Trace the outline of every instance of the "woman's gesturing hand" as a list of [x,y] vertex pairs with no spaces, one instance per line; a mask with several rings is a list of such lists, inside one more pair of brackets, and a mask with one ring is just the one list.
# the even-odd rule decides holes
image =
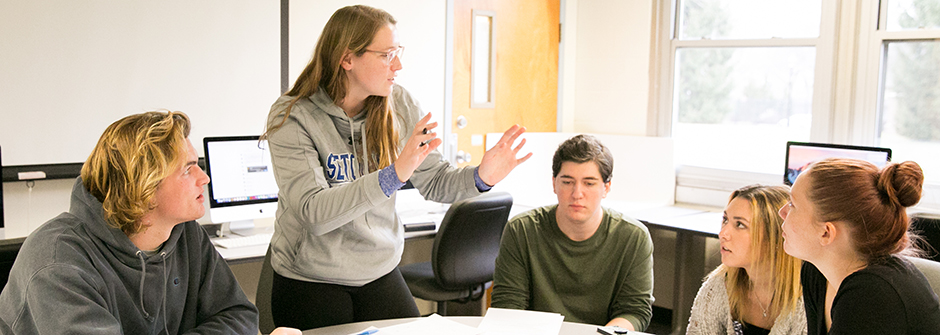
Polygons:
[[494,185],[503,179],[518,165],[526,161],[532,156],[531,152],[521,158],[517,159],[516,156],[525,143],[525,139],[521,140],[519,144],[513,149],[512,146],[516,139],[525,132],[525,128],[518,125],[514,125],[507,130],[496,144],[489,150],[485,152],[478,170],[479,175],[483,182],[490,186]]
[[430,112],[418,121],[413,130],[411,136],[406,143],[399,154],[398,158],[395,162],[395,171],[400,181],[405,182],[411,177],[415,169],[421,164],[431,151],[436,149],[443,141],[436,137],[436,132],[432,131],[439,125],[436,122],[428,123],[431,117]]

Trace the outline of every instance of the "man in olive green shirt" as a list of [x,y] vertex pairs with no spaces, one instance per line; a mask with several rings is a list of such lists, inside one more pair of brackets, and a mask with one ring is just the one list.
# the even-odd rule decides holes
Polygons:
[[651,318],[653,297],[652,242],[647,228],[637,220],[600,206],[600,202],[609,192],[613,161],[610,151],[592,136],[578,135],[562,143],[553,156],[553,187],[558,199],[558,204],[535,209],[513,218],[507,225],[502,236],[500,252],[497,258],[492,299],[492,307],[534,310],[561,313],[567,321],[610,326],[615,325],[631,330],[645,330]]

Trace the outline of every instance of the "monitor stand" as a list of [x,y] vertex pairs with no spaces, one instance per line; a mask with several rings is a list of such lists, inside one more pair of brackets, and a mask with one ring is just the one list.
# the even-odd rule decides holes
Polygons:
[[242,236],[250,236],[258,234],[267,233],[273,233],[273,226],[256,227],[253,220],[241,220],[239,221],[231,221],[229,224],[229,230],[234,234]]

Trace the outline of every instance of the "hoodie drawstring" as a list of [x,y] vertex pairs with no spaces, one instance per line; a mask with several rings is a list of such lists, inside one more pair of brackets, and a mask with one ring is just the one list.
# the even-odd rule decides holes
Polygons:
[[167,323],[168,316],[166,310],[166,294],[168,282],[168,278],[169,272],[166,262],[167,256],[166,252],[160,252],[162,257],[165,271],[165,273],[163,277],[164,281],[163,289],[162,310],[164,317],[164,321],[163,319],[165,333],[169,335],[170,334],[168,330]]
[[367,173],[370,171],[371,156],[369,155],[367,143],[367,137],[365,122],[360,125],[362,142],[363,151],[362,158],[360,161],[361,170]]
[[[350,164],[353,169],[350,174],[353,181],[358,177],[355,171],[361,169],[361,166],[356,166],[359,162],[361,158],[357,155],[358,151],[356,149],[355,135],[354,128],[354,121],[350,118],[348,123],[350,127],[350,135],[353,152],[354,158],[355,156],[355,161]],[[364,141],[363,137],[362,139],[363,134],[360,134],[360,138]]]
[[[141,274],[142,272],[139,288],[139,295],[141,310],[147,320],[151,319],[151,315],[146,310],[144,303],[144,290],[146,274],[146,262],[142,251],[138,250],[136,254],[141,262]],[[169,271],[164,271],[166,272],[163,277],[163,293],[161,309],[164,316],[163,325],[164,323],[164,330],[166,334],[170,334],[168,330],[166,307],[166,293],[168,285],[168,279]],[[166,266],[167,252],[160,252],[164,265],[166,270]]]
[[144,304],[144,288],[146,273],[146,263],[144,257],[143,251],[138,250],[136,253],[141,262],[142,273],[139,288],[139,298],[141,307],[141,311],[142,311],[146,319],[150,319],[150,315],[146,310]]

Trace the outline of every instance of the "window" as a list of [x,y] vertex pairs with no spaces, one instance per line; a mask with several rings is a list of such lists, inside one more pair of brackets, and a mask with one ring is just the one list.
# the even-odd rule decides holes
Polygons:
[[[940,183],[940,105],[940,0],[883,1],[879,9],[879,22],[884,22],[873,35],[875,50],[878,54],[878,68],[884,69],[879,82],[876,140],[879,145],[892,148],[894,152],[894,161],[914,160],[924,168],[927,182]],[[875,70],[875,66],[869,66],[869,71]]]
[[731,0],[679,0],[674,3],[673,27],[669,43],[672,77],[669,107],[671,127],[669,131],[675,142],[676,160],[679,164],[720,169],[768,173],[779,172],[783,163],[784,144],[789,140],[809,141],[811,136],[815,89],[819,71],[827,70],[817,66],[820,48],[830,48],[830,39],[820,37],[823,8],[822,0],[774,1]]
[[[701,190],[727,192],[748,183],[781,183],[785,142],[790,140],[891,147],[894,161],[915,160],[924,168],[927,183],[922,204],[940,209],[940,204],[940,137],[940,0],[872,0],[850,1],[807,0],[787,1],[759,0],[660,0],[657,6],[658,74],[653,80],[660,84],[651,108],[652,127],[659,136],[672,136],[675,144],[675,163],[680,166],[677,176],[677,201],[723,205],[726,199],[682,199],[684,194],[698,194]],[[705,192],[710,198],[719,194]],[[684,192],[683,187],[697,190]]]

